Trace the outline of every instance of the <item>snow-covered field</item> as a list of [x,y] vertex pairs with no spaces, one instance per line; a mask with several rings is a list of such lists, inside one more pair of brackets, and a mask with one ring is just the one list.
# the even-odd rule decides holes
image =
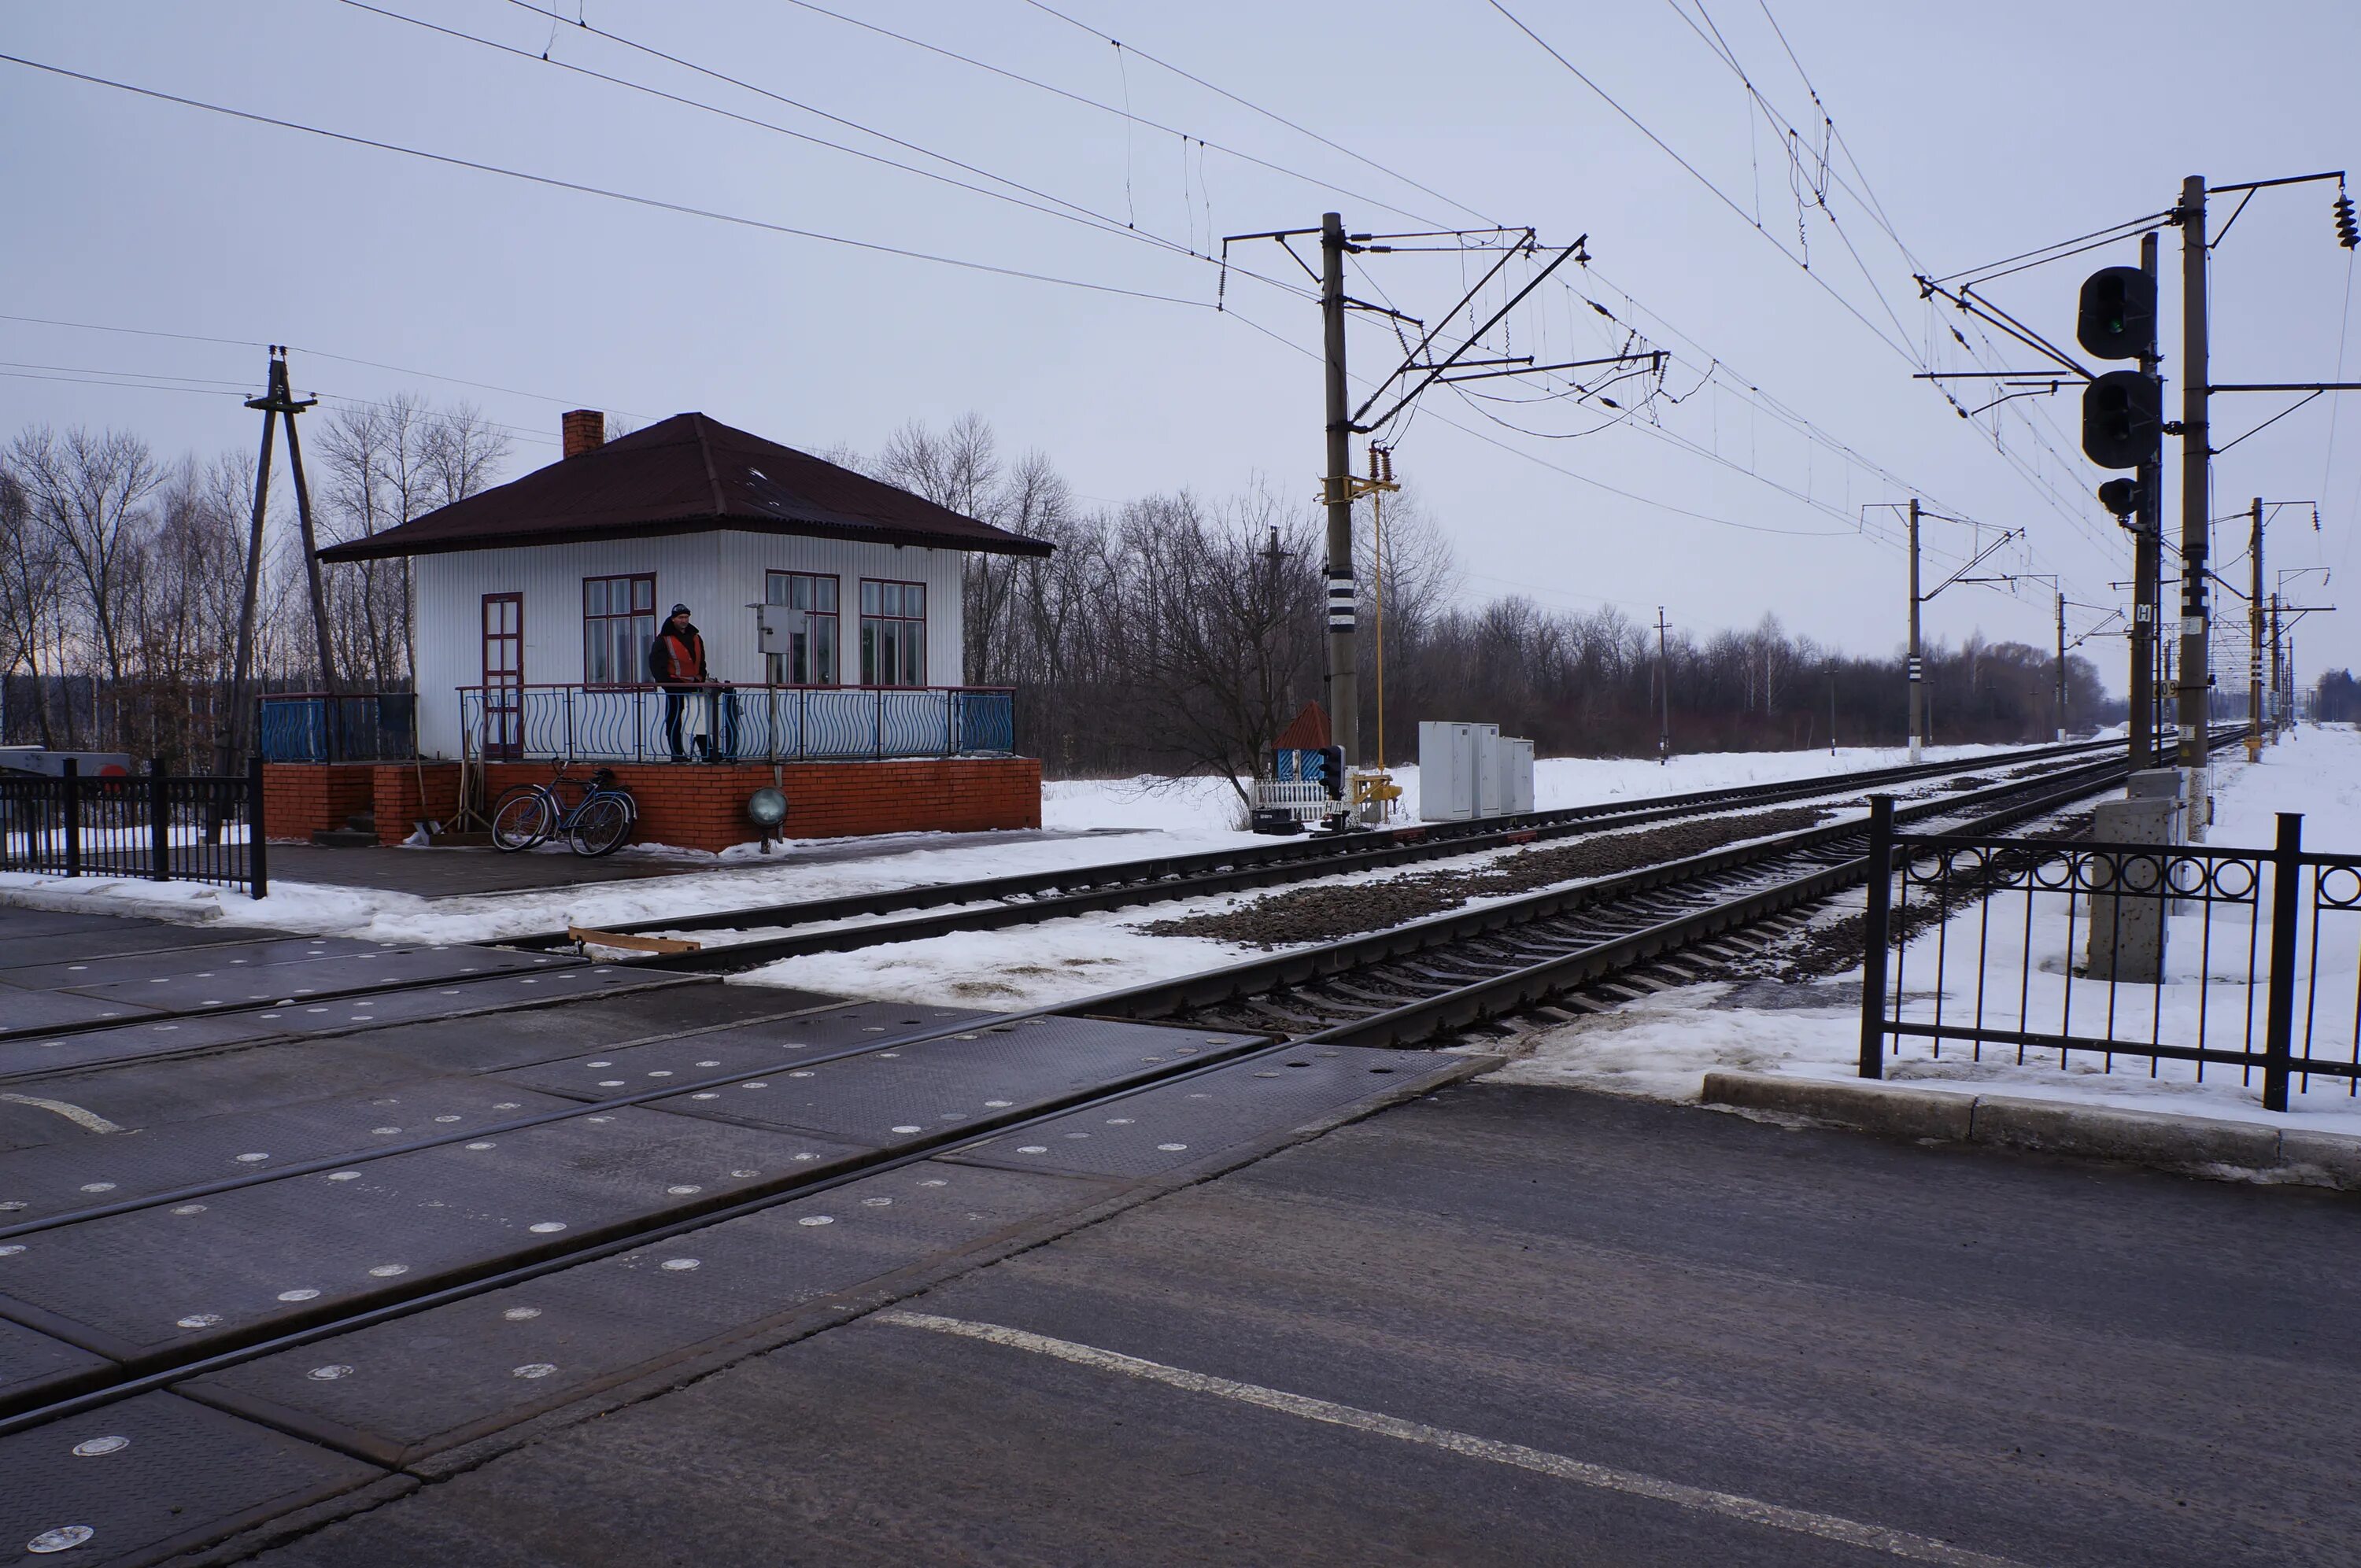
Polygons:
[[[1680,989],[1537,1036],[1533,1053],[1503,1069],[1505,1079],[1673,1099],[1696,1099],[1706,1070],[1728,1069],[1852,1079],[1859,1045],[1858,969],[1824,983],[1792,989],[1714,983]],[[2191,1065],[2116,1057],[2112,1073],[2079,1052],[2062,1071],[2054,1053],[2036,1052],[2020,1067],[2014,1049],[1987,1048],[1979,1063],[1963,1045],[1947,1041],[1938,1060],[1916,1039],[1888,1069],[1890,1079],[1965,1092],[2001,1092],[2361,1132],[2361,1108],[2345,1080],[2300,1080],[2284,1119],[2261,1110],[2259,1073],[2243,1084],[2239,1069],[2207,1066],[2201,1083]],[[2308,848],[2361,852],[2361,733],[2342,726],[2303,729],[2249,766],[2241,759],[2216,763],[2217,819],[2206,841],[2215,847],[2268,848],[2278,811],[2303,812]],[[2200,915],[2173,916],[2160,1036],[2167,1042],[2192,1037],[2201,996],[2209,1011],[2208,1035],[2235,1036],[2246,1018],[2247,927],[2241,912],[2216,908],[2211,964],[2205,963]],[[2065,988],[2075,988],[2076,1032],[2099,1033],[2105,985],[2066,979],[2067,927],[2062,898],[2045,898],[2034,916],[2031,1027],[2055,1028]],[[2361,914],[2324,916],[2316,992],[2315,1051],[2333,1058],[2352,1048]],[[1930,1017],[1937,935],[1931,928],[1912,941],[1905,962],[1910,1017]],[[1957,1016],[1973,970],[1977,913],[1951,922],[1947,1017]],[[2022,948],[2024,896],[2015,894],[1993,902],[1987,951],[1995,966]],[[1986,993],[2005,1012],[2015,1010],[2014,981]],[[2256,997],[2254,1031],[2259,1040],[2263,1003]]]

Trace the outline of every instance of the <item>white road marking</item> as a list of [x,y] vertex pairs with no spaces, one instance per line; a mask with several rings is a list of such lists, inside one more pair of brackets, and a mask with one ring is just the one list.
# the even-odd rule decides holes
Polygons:
[[65,1102],[9,1092],[0,1094],[0,1101],[26,1105],[57,1113],[94,1134],[112,1134],[123,1131],[120,1126],[90,1111]]
[[1653,1499],[1684,1508],[1949,1568],[2025,1568],[2022,1564],[1915,1534],[1600,1465],[1522,1445],[1487,1439],[1332,1402],[1168,1365],[1111,1351],[994,1324],[897,1310],[879,1312],[871,1321],[984,1341],[1151,1382],[1450,1452],[1469,1458],[1509,1465],[1589,1486]]

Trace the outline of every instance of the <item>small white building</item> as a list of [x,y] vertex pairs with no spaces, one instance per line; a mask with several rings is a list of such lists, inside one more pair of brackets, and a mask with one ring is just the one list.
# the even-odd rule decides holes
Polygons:
[[[737,688],[727,725],[731,755],[907,755],[983,749],[961,740],[964,690],[961,558],[969,551],[1045,556],[1051,547],[961,515],[896,488],[690,411],[605,443],[602,415],[578,411],[564,416],[565,455],[552,465],[381,533],[321,552],[324,561],[414,557],[416,722],[420,755],[643,757],[655,740],[647,648],[674,604],[686,604],[703,637],[712,679]],[[858,729],[862,744],[824,738]]]

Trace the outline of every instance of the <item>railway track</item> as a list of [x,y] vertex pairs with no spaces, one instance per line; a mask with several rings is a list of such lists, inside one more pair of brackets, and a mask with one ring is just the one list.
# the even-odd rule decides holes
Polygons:
[[[1807,800],[2008,768],[2064,764],[2120,751],[2117,742],[2104,741],[2028,749],[1982,757],[1592,805],[1468,824],[1433,824],[1254,847],[679,916],[610,927],[609,934],[635,936],[692,932],[762,932],[685,952],[617,960],[634,970],[719,973],[740,972],[790,958],[1027,925],[1073,916],[1272,887],[1596,834],[1745,807]],[[507,938],[502,945],[546,952],[578,945],[568,931]],[[932,912],[888,918],[914,909]]]
[[[1361,936],[1085,1000],[1067,1010],[1090,1016],[1182,1021],[1196,1025],[1269,1032],[1302,1043],[1395,1047],[1443,1045],[1499,1021],[1540,1009],[1546,1020],[1570,1021],[1562,1001],[1594,1013],[1639,992],[1703,978],[1672,955],[1760,922],[1778,920],[1867,878],[1867,824],[1855,821],[1795,832],[1596,881],[1444,915]],[[2123,782],[2129,770],[2125,759],[2110,758],[2037,779],[2015,780],[1895,808],[1896,824],[1941,822],[1957,833],[1994,833],[2063,809]],[[1599,990],[1603,982],[1638,973],[1636,986]],[[2224,729],[2214,737],[2215,751],[2233,743],[2240,731]],[[1713,955],[1724,962],[1745,956],[1725,950]]]
[[[0,1403],[0,1443],[49,1443],[102,1429],[139,1445],[163,1442],[185,1403],[395,1473],[552,1410],[735,1354],[789,1320],[802,1240],[931,1200],[961,1211],[979,1244],[1015,1234],[977,1181],[1126,1177],[1140,1193],[1246,1157],[1272,1138],[1476,1071],[1484,1058],[1410,1050],[1493,1037],[1481,1031],[1750,924],[1779,919],[1866,876],[1860,825],[1847,821],[1058,1008],[1000,1015],[863,1003],[640,1037],[478,1080],[495,1114],[400,1113],[412,1135],[346,1139],[332,1153],[199,1180],[90,1181],[117,1146],[105,1139],[75,1147],[90,1164],[39,1212],[0,1215],[0,1337],[29,1329],[96,1352],[104,1362]],[[2125,763],[2111,755],[1901,807],[1900,819],[1994,830],[2059,810],[2121,780]],[[741,1266],[773,1276],[746,1289],[727,1334],[634,1283],[627,1309],[568,1323],[563,1307],[632,1279]],[[468,1420],[418,1442],[336,1403],[343,1378],[396,1375],[393,1410],[445,1401]],[[525,1225],[628,1170],[640,1195]],[[838,1092],[765,1114],[752,1099],[791,1079]],[[177,1311],[179,1327],[139,1337],[121,1325]],[[1779,787],[1821,794],[1859,786],[1859,777]],[[523,1349],[550,1302],[549,1350]],[[469,1012],[467,987],[443,988],[453,1018]],[[850,1316],[875,1303],[858,1292],[828,1310]],[[357,1268],[356,1245],[402,1261]],[[912,1213],[922,1231],[961,1220]],[[555,983],[538,965],[514,982]],[[602,1346],[583,1322],[629,1342]],[[708,988],[665,975],[685,995]]]

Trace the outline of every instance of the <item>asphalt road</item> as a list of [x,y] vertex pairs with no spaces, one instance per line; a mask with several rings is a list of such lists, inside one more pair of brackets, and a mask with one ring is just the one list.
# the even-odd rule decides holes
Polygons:
[[2309,1190],[2267,1190],[1763,1124],[1713,1113],[1478,1082],[1395,1110],[959,1278],[919,1298],[524,1447],[261,1556],[272,1568],[329,1568],[439,1561],[509,1565],[875,1563],[2015,1563],[2035,1568],[2361,1563],[2361,1494],[2349,1447],[2361,1387],[2361,1202]]

